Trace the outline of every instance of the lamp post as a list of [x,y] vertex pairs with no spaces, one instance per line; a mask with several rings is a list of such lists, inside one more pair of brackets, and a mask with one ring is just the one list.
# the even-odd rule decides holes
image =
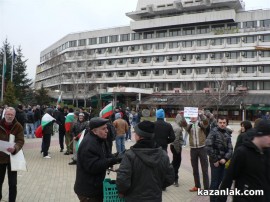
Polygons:
[[242,110],[242,121],[246,120],[245,119],[245,107],[243,102],[241,100],[240,106],[240,110]]

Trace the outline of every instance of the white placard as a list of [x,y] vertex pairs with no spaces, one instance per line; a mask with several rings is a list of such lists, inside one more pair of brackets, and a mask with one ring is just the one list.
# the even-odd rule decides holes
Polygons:
[[[26,161],[23,153],[22,148],[18,153],[14,155],[10,154],[11,170],[14,171],[27,171]],[[10,139],[9,137],[10,142],[14,143],[15,139],[15,136],[11,134],[10,135]]]
[[14,147],[15,143],[13,142],[9,142],[0,140],[0,151],[1,151],[9,155],[11,153],[6,150],[9,148],[10,148]]
[[184,117],[198,117],[198,108],[196,107],[184,107]]

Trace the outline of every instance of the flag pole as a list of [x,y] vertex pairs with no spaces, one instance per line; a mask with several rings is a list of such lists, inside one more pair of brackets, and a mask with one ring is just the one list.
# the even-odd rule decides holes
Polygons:
[[14,47],[13,45],[12,59],[11,72],[11,82],[13,82],[13,73],[14,59],[14,55],[15,57],[14,52]]
[[2,82],[1,97],[1,102],[3,102],[4,88],[4,79],[5,75],[6,61],[6,53],[4,49],[3,61],[2,76]]

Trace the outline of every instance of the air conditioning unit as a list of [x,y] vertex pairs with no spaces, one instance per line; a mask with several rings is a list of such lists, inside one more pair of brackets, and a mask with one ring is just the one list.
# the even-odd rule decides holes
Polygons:
[[258,37],[259,42],[260,41],[262,40],[262,36],[260,34]]
[[102,62],[100,61],[98,61],[98,65],[101,66]]
[[123,51],[123,47],[119,47],[119,51],[122,52]]
[[119,64],[123,64],[123,60],[122,59],[118,59],[117,61]]
[[245,42],[246,41],[245,37],[242,37],[242,42]]
[[213,68],[209,68],[209,72],[213,72],[214,71]]
[[134,64],[135,60],[132,58],[130,58],[129,61],[131,64]]
[[258,51],[258,55],[262,56],[260,55],[262,55],[262,51]]
[[182,55],[182,60],[185,61],[186,61],[186,55]]
[[197,59],[200,59],[200,55],[195,55],[196,60]]
[[259,66],[258,69],[260,71],[264,70],[263,69],[263,66]]
[[246,70],[246,67],[241,67],[241,70],[244,71]]
[[214,39],[213,41],[212,39],[210,42],[211,45],[214,45],[215,43]]
[[146,63],[147,62],[146,58],[143,58],[142,61],[144,63]]
[[226,57],[229,57],[230,55],[229,51],[228,53],[227,51],[225,54]]
[[110,65],[112,65],[112,61],[111,60],[107,60],[107,64]]
[[225,67],[225,71],[228,72],[230,72],[231,69],[229,67]]
[[102,53],[100,49],[98,49],[97,53],[98,51],[98,54],[101,54]]
[[133,46],[131,46],[131,50],[134,51],[135,49],[135,47]]
[[111,53],[112,51],[111,47],[110,49],[109,47],[107,50],[108,53]]
[[211,53],[210,56],[210,58],[214,58],[215,54]]
[[186,70],[184,68],[182,71],[182,74],[186,74]]
[[243,56],[246,56],[246,52],[241,52],[242,57]]

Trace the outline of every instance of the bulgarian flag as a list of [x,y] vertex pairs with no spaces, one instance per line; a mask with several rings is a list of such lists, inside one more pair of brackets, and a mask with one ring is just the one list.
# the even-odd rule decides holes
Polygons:
[[65,128],[66,132],[70,132],[72,124],[74,120],[74,113],[68,113],[65,120]]
[[78,151],[79,146],[84,137],[86,129],[84,129],[78,136],[80,137],[76,144],[76,151]]
[[62,90],[58,98],[56,105],[60,104],[62,101]]
[[113,108],[112,103],[110,103],[104,107],[101,111],[99,115],[101,118],[105,118],[108,117],[113,114]]
[[41,125],[36,129],[35,134],[37,138],[42,138],[43,134],[43,131],[44,127],[54,120],[56,119],[54,118],[50,115],[47,113],[42,117],[41,121]]

